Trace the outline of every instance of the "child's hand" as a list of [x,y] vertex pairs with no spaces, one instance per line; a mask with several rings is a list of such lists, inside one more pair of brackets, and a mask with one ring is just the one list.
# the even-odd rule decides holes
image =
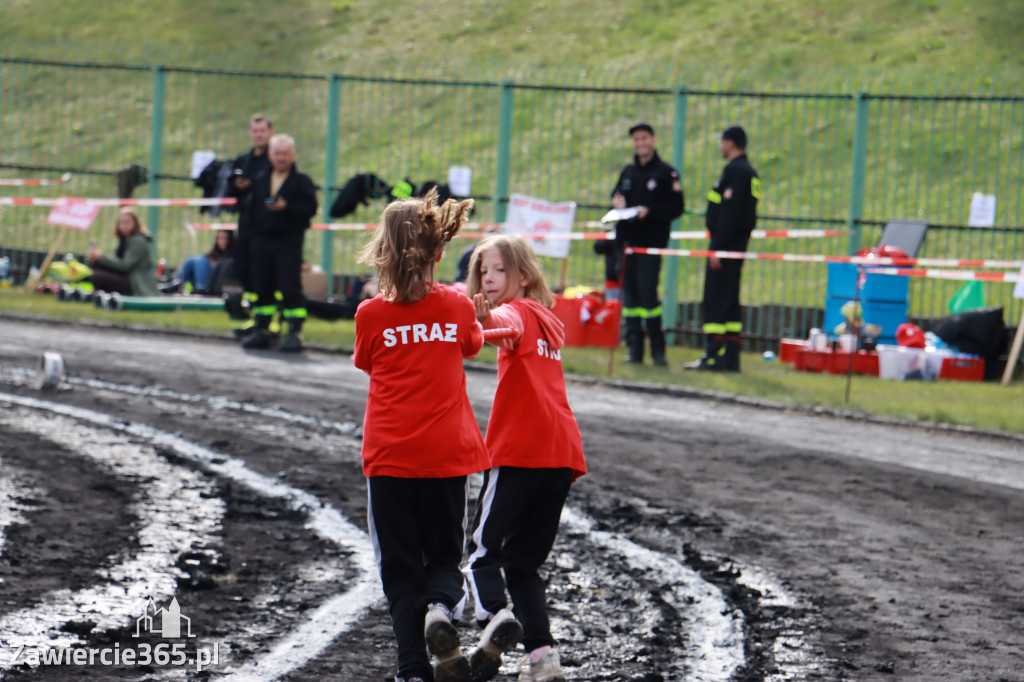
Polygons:
[[478,321],[483,322],[490,314],[490,305],[484,294],[478,293],[473,296],[473,302],[476,310],[476,314]]

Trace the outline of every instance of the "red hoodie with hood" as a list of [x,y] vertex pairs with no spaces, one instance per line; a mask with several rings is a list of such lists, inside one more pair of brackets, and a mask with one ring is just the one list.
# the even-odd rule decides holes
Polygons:
[[552,312],[534,299],[519,298],[493,309],[483,324],[484,329],[511,327],[520,332],[514,337],[494,341],[500,349],[498,356],[498,384],[486,432],[486,443],[492,467],[511,466],[526,468],[571,468],[574,472],[574,480],[586,473],[580,431],[568,403],[560,353],[565,337],[563,324]]

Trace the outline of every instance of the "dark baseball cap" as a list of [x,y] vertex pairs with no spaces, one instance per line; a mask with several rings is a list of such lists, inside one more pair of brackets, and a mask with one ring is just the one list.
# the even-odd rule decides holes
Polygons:
[[722,134],[722,139],[729,139],[740,149],[745,149],[747,144],[747,137],[743,128],[739,126],[729,126]]
[[629,129],[629,134],[630,136],[637,131],[646,131],[653,136],[655,135],[654,129],[650,124],[645,121],[641,121],[632,125]]

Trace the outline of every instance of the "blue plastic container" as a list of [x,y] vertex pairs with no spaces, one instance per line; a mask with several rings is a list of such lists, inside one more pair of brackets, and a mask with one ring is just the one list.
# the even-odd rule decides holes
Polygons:
[[[877,301],[905,303],[908,299],[909,278],[904,276],[887,275],[868,273],[859,295],[860,301]],[[853,264],[839,263],[828,263],[828,280],[826,296],[851,300],[855,299],[858,274],[858,266]]]

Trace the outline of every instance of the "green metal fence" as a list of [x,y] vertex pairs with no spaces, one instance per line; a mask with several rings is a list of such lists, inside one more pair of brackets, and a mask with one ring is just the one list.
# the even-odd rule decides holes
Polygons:
[[[224,159],[245,150],[247,115],[262,110],[297,141],[300,167],[322,185],[323,221],[337,188],[355,173],[374,172],[388,180],[444,181],[449,165],[471,166],[478,220],[503,220],[510,193],[578,202],[577,220],[594,220],[607,210],[609,191],[632,152],[626,130],[637,119],[649,120],[657,129],[659,152],[681,170],[689,210],[678,229],[702,229],[703,197],[722,169],[717,137],[728,123],[742,123],[750,136],[749,156],[764,181],[759,227],[844,229],[846,237],[752,241],[751,251],[845,255],[875,242],[888,219],[923,220],[931,224],[921,257],[1024,259],[1024,72],[985,75],[900,72],[718,70],[681,66],[652,67],[646,74],[566,66],[555,70],[464,64],[453,78],[451,68],[404,62],[336,64],[322,74],[254,71],[252,55],[166,55],[157,66],[130,54],[118,65],[24,51],[34,56],[0,56],[0,178],[75,172],[71,185],[58,188],[0,187],[4,196],[114,196],[114,171],[135,162],[148,168],[148,181],[134,196],[200,196],[189,176],[190,155],[196,149],[213,149]],[[822,306],[827,275],[824,265],[753,261],[744,269],[743,300],[749,304],[780,304],[808,309]],[[45,208],[0,208],[0,252],[14,255],[16,270],[28,264],[25,251],[46,251],[57,232],[45,223]],[[212,235],[191,236],[184,223],[211,221],[195,209],[159,208],[143,214],[158,239],[158,252],[170,265],[207,248]],[[309,233],[307,257],[336,273],[357,273],[354,257],[366,233]],[[701,298],[703,261],[669,258],[663,282],[670,317],[679,303]],[[940,316],[960,282],[914,279],[910,287],[912,316]],[[604,266],[589,242],[573,242],[565,283],[600,286]],[[997,195],[997,222],[994,228],[967,228],[970,197],[976,191]],[[91,238],[110,248],[114,209],[104,209],[90,233],[73,233],[61,249],[82,253]],[[1007,319],[1016,320],[1022,311],[1008,284],[986,284],[988,303],[1007,307]],[[344,220],[375,222],[384,204],[378,200]],[[813,315],[796,315],[780,333],[804,333]],[[547,275],[558,283],[562,264],[546,262]],[[455,257],[444,261],[440,276],[452,277]],[[747,324],[756,337],[759,322]]]

